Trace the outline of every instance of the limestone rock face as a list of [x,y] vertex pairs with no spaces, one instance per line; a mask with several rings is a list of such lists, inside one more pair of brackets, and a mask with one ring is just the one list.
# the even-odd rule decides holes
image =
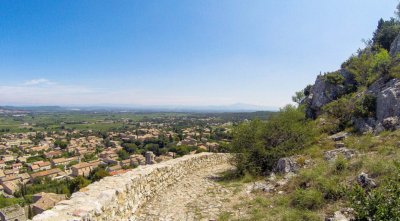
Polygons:
[[381,91],[378,93],[376,103],[377,101],[376,117],[378,122],[383,122],[384,119],[390,117],[400,116],[400,81],[397,79],[393,79],[386,84],[386,88],[385,88]]
[[310,94],[304,101],[307,105],[306,115],[310,118],[314,118],[318,116],[322,107],[326,104],[331,102],[331,101],[335,100],[348,92],[356,83],[353,77],[349,72],[344,69],[338,71],[341,76],[343,76],[344,80],[343,84],[333,84],[326,80],[326,77],[322,75],[319,75],[310,90]]
[[396,79],[388,80],[384,78],[380,78],[369,87],[367,93],[376,97],[376,118],[361,118],[353,119],[354,126],[357,131],[362,132],[373,132],[378,133],[384,130],[393,130],[399,128],[400,106],[400,80]]
[[399,34],[392,43],[390,48],[390,52],[389,52],[391,56],[394,56],[398,54],[396,53],[400,53],[400,34]]
[[[353,118],[352,121],[354,128],[359,132],[365,132],[378,133],[384,130],[392,130],[400,128],[400,79],[390,79],[390,76],[382,76],[370,85],[367,90],[362,93],[374,96],[376,99],[376,116],[368,118]],[[357,84],[352,74],[344,69],[342,69],[337,72],[344,78],[344,82],[339,84],[333,84],[328,81],[325,76],[321,75],[318,76],[314,84],[309,91],[309,95],[301,102],[306,105],[306,114],[308,118],[312,118],[314,119],[320,115],[323,106],[331,102],[352,91]],[[400,63],[400,57],[398,57],[400,52],[400,33],[391,44],[390,53],[391,57],[396,57],[396,61]]]
[[290,158],[286,157],[288,158],[283,158],[279,159],[276,166],[274,171],[278,173],[286,173],[293,172],[293,173],[297,171],[298,170],[298,166],[294,160]]
[[377,124],[376,119],[372,118],[355,118],[353,119],[352,119],[354,126],[354,127],[358,132],[365,133],[371,133],[375,131]]

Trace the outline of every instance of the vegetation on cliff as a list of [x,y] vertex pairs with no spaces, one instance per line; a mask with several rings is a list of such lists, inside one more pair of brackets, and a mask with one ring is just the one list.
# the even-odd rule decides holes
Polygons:
[[[380,20],[371,40],[366,42],[366,47],[360,50],[343,63],[339,71],[327,73],[318,77],[315,85],[307,86],[304,90],[297,92],[292,100],[300,105],[284,107],[277,115],[271,117],[266,121],[254,120],[237,126],[233,131],[232,152],[236,153],[234,163],[237,167],[237,175],[248,177],[249,173],[255,177],[268,176],[273,172],[279,159],[296,155],[302,162],[293,162],[301,167],[284,187],[279,187],[279,191],[259,194],[255,200],[246,203],[253,206],[248,220],[319,220],[329,217],[348,207],[356,220],[399,220],[400,205],[399,201],[400,185],[399,174],[400,151],[398,150],[400,135],[399,131],[388,130],[385,124],[393,124],[391,128],[396,128],[398,116],[395,111],[390,111],[391,120],[379,119],[377,110],[387,108],[395,109],[395,107],[379,106],[377,99],[387,88],[392,89],[392,81],[400,77],[399,51],[396,47],[400,40],[400,17],[387,20]],[[339,154],[332,159],[327,159],[326,153],[333,150],[350,151],[356,155]],[[347,138],[339,142],[329,136],[340,131],[352,133]],[[372,125],[370,131],[360,131],[360,125]],[[304,167],[305,159],[309,159],[310,163]],[[388,104],[397,107],[398,102]],[[370,182],[369,186],[362,182]]]

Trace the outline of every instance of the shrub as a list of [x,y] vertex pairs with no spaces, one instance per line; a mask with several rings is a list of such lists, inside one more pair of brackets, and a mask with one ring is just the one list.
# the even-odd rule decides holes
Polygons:
[[[379,49],[379,50],[374,56],[374,57],[371,68],[372,72],[375,72],[380,74],[381,75],[387,75],[388,73],[391,62],[391,57],[388,52],[388,50],[383,49]],[[374,80],[376,79],[371,79]]]
[[370,94],[366,94],[356,101],[354,116],[357,117],[363,118],[374,117],[376,116],[376,96]]
[[287,106],[277,114],[273,116],[266,122],[255,120],[248,123],[244,123],[234,128],[232,146],[232,152],[237,153],[234,162],[238,172],[241,174],[248,172],[254,174],[268,173],[272,170],[279,158],[294,154],[305,147],[305,145],[311,143],[314,139],[316,135],[312,122],[306,119],[304,111],[292,106]]
[[331,84],[335,85],[339,85],[344,83],[345,79],[339,72],[330,72],[332,73],[328,73],[324,75],[326,81],[330,83]]
[[389,74],[389,72],[394,70],[392,64],[392,60],[387,50],[383,49],[384,48],[380,48],[375,51],[371,52],[370,50],[366,49],[359,52],[359,54],[351,56],[347,61],[342,64],[342,68],[348,70],[354,77],[358,85],[365,86],[369,86],[374,82],[380,77]]
[[334,173],[339,174],[344,171],[347,167],[347,160],[342,156],[340,156],[335,160],[334,165]]
[[109,172],[104,169],[105,168],[98,167],[97,168],[93,170],[90,174],[89,178],[92,182],[100,180],[105,177],[108,176],[110,176]]
[[129,153],[127,152],[123,149],[122,149],[117,152],[119,159],[124,160],[129,159]]
[[299,175],[292,179],[289,183],[287,187],[288,190],[295,189],[314,189],[320,192],[325,200],[336,200],[340,199],[344,195],[344,191],[342,185],[340,185],[340,180],[339,176],[336,176],[328,174],[329,170],[326,164],[318,164],[311,169],[302,170]]
[[[347,95],[329,103],[322,108],[323,113],[328,116],[327,119],[336,120],[337,120],[336,130],[332,132],[340,131],[351,125],[351,120],[354,113],[354,103],[353,98],[351,95]],[[335,129],[334,127],[331,129]]]
[[23,199],[15,198],[6,198],[2,196],[0,198],[0,208],[6,207],[16,204],[22,204],[24,203]]
[[328,200],[332,200],[335,201],[341,199],[344,195],[344,189],[340,183],[338,182],[340,182],[339,178],[332,178],[328,179],[325,177],[320,177],[323,178],[319,180],[318,186],[318,190],[322,192],[324,199]]
[[301,156],[296,159],[296,163],[301,167],[303,167],[306,163],[306,158],[303,156]]
[[356,220],[400,220],[400,172],[398,164],[396,174],[377,188],[369,191],[365,191],[361,186],[357,185],[350,189],[348,193],[351,202],[351,206],[355,209],[356,215]]
[[292,206],[299,209],[305,209],[312,210],[321,208],[324,202],[323,195],[321,192],[315,189],[309,189],[305,190],[301,189],[297,189],[293,194],[291,201],[291,206]]
[[389,72],[390,77],[393,78],[400,78],[400,56],[399,53],[395,59],[393,59],[394,61],[390,67]]
[[82,176],[79,176],[70,181],[69,185],[69,189],[70,193],[73,193],[80,190],[80,189],[85,187],[89,185],[91,181]]

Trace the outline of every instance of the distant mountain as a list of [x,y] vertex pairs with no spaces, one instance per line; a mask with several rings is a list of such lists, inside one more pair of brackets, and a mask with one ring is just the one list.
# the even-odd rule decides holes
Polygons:
[[0,106],[0,109],[14,111],[21,111],[40,112],[57,112],[64,111],[68,110],[64,107],[56,106]]
[[106,111],[104,112],[113,111],[121,111],[134,112],[138,111],[143,112],[243,112],[266,111],[275,111],[279,109],[275,107],[267,107],[248,104],[238,103],[237,104],[227,105],[219,105],[197,106],[173,105],[110,105],[88,106],[0,106],[0,109],[7,110],[17,111],[42,112],[55,112],[78,111],[95,111],[99,112]]

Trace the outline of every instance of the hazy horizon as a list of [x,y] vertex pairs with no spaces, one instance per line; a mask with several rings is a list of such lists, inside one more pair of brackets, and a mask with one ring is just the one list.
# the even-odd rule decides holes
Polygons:
[[241,104],[278,108],[291,102],[291,96],[306,85],[311,84],[318,73],[337,70],[342,62],[364,45],[361,40],[371,38],[379,19],[392,17],[397,1],[393,0],[375,1],[339,0],[334,2],[312,1],[240,1],[121,1],[117,2],[103,1],[21,1],[1,1],[0,13],[3,17],[0,21],[0,71],[2,79],[0,86],[0,105],[71,106],[123,105],[164,106],[225,106]]
[[245,111],[243,112],[266,111],[277,111],[281,108],[278,107],[253,105],[249,104],[237,103],[236,104],[220,105],[150,105],[120,104],[106,104],[84,105],[63,105],[29,104],[8,104],[0,105],[0,109],[9,107],[16,108],[20,108],[24,109],[29,108],[60,108],[63,110],[103,110],[134,111],[169,111],[188,112],[192,111],[201,112],[238,112]]

